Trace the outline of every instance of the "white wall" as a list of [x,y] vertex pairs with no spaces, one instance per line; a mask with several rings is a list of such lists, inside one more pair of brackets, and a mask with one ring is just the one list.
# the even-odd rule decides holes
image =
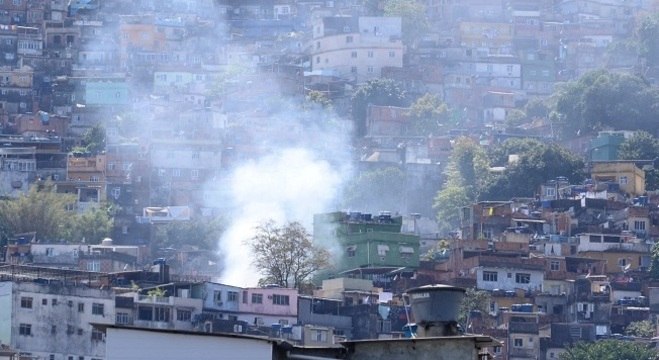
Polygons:
[[0,282],[0,343],[5,344],[10,344],[11,340],[12,310],[12,282]]
[[223,359],[242,360],[253,360],[272,359],[272,343],[266,340],[244,337],[202,333],[196,334],[121,328],[108,328],[106,338],[106,360],[178,359],[212,360]]
[[[477,271],[477,285],[478,289],[489,290],[499,289],[508,291],[509,290],[522,289],[541,290],[544,280],[544,272],[542,271],[521,269],[509,269],[487,268],[480,267]],[[519,273],[530,274],[530,282],[526,284],[516,282],[516,274]],[[497,272],[497,281],[483,281],[483,271],[493,272]],[[511,277],[507,277],[509,273]]]

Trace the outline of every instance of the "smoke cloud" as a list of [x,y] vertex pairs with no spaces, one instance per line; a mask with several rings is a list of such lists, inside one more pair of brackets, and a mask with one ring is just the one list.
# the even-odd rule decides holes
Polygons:
[[229,199],[234,209],[230,217],[231,224],[220,241],[220,248],[225,260],[224,266],[225,271],[219,280],[223,283],[239,286],[255,286],[261,276],[252,267],[250,250],[244,241],[254,236],[254,227],[270,218],[280,224],[289,221],[299,221],[310,230],[312,214],[326,211],[333,205],[342,182],[342,169],[334,167],[326,160],[321,159],[310,149],[298,147],[281,149],[275,153],[247,163],[237,168],[227,181]]

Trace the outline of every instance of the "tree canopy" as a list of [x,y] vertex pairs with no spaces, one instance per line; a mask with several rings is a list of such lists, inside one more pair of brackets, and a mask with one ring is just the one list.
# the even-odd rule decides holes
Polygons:
[[659,353],[654,349],[650,347],[646,343],[616,340],[601,340],[594,342],[580,342],[568,348],[566,352],[562,353],[559,358],[561,360],[629,360],[654,360],[659,359]]
[[642,79],[634,75],[614,73],[603,70],[596,70],[586,74],[576,81],[566,84],[554,94],[556,98],[555,113],[553,119],[565,138],[580,134],[592,133],[602,129],[627,130],[642,130],[653,131],[656,127],[659,116],[659,109],[656,105],[659,101],[659,91],[648,84]]
[[467,138],[458,138],[454,144],[450,159],[445,171],[446,180],[444,186],[437,194],[434,201],[434,207],[437,212],[437,219],[441,231],[446,232],[454,229],[460,223],[460,209],[473,203],[478,197],[480,191],[488,181],[488,159],[482,148],[472,140]]
[[110,234],[112,226],[112,219],[106,209],[90,209],[80,213],[67,210],[74,208],[76,201],[75,196],[68,194],[57,193],[53,184],[48,183],[41,185],[33,185],[28,192],[15,199],[8,199],[0,201],[0,222],[5,232],[5,237],[23,233],[35,232],[38,240],[62,240],[72,242],[80,242],[84,239],[88,243],[98,243]]
[[483,320],[489,319],[491,296],[489,292],[482,290],[478,290],[475,288],[467,288],[459,311],[458,320],[468,328],[471,326],[471,313],[475,311],[480,312]]
[[394,106],[406,106],[407,102],[405,92],[402,88],[399,83],[391,79],[379,78],[368,81],[364,84],[358,87],[352,96],[352,116],[355,123],[356,133],[357,136],[362,136],[366,134],[366,121],[368,106],[371,105]]
[[156,226],[154,239],[152,244],[154,248],[169,248],[180,249],[184,246],[191,246],[203,250],[214,250],[218,247],[218,242],[225,228],[224,222],[219,218],[195,218],[188,221],[180,222],[174,222],[163,225]]
[[651,338],[655,336],[655,327],[651,321],[647,320],[643,320],[641,321],[635,321],[630,323],[625,329],[625,334],[627,335],[640,337],[647,338]]
[[408,132],[412,135],[426,136],[429,135],[436,135],[441,132],[448,119],[448,106],[436,95],[426,93],[415,101],[410,107],[410,117],[411,123]]
[[[659,141],[652,135],[645,131],[639,131],[634,133],[634,135],[624,140],[618,149],[618,158],[622,160],[654,160],[659,158]],[[645,171],[646,190],[653,191],[659,189],[659,169],[653,168]]]
[[311,240],[311,236],[305,228],[298,222],[289,222],[282,226],[278,226],[274,221],[270,220],[257,226],[255,235],[246,241],[254,256],[253,264],[263,276],[259,281],[261,285],[274,284],[284,287],[290,287],[299,289],[305,286],[312,274],[318,270],[329,267],[329,251],[314,245]]
[[106,135],[105,128],[100,125],[96,125],[86,131],[82,137],[81,144],[85,153],[96,154],[102,153],[105,149],[106,139]]
[[641,46],[641,55],[645,58],[648,65],[651,66],[655,66],[659,65],[659,14],[655,13],[642,19],[637,32],[639,42]]
[[[535,195],[539,186],[546,181],[560,177],[565,177],[574,182],[579,182],[583,180],[583,172],[584,164],[582,159],[556,144],[548,144],[532,139],[510,139],[497,146],[490,154],[490,163],[494,166],[505,166],[506,170],[502,173],[493,177],[492,181],[487,183],[480,193],[480,198],[484,200],[508,200],[513,197],[531,197]],[[515,155],[519,158],[515,161],[509,162],[510,155]]]

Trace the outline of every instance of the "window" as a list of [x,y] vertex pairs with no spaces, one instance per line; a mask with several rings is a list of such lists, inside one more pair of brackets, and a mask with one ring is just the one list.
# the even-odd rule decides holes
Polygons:
[[483,271],[482,278],[483,281],[491,282],[495,282],[498,281],[498,274],[497,272],[489,271]]
[[530,282],[530,274],[526,273],[516,273],[516,277],[515,279],[516,283],[521,284],[529,284]]
[[100,272],[100,262],[98,261],[91,261],[87,263],[87,271],[94,272]]
[[394,51],[389,51],[389,56],[390,58],[394,58],[396,56],[396,52]]
[[638,230],[643,231],[647,228],[646,227],[645,221],[634,220],[634,230]]
[[278,305],[289,305],[289,296],[287,295],[280,295],[274,294],[273,297],[273,304]]
[[552,271],[556,271],[560,270],[560,261],[552,260],[550,263],[550,270]]
[[79,313],[83,313],[84,311],[84,305],[86,304],[82,303],[78,303],[78,311]]
[[154,310],[154,321],[166,322],[170,321],[170,313],[168,308],[162,307],[155,307]]
[[242,302],[246,304],[248,303],[248,293],[247,291],[243,291]]
[[320,63],[320,56],[317,56],[316,58],[316,62],[317,64]]
[[103,341],[103,332],[95,328],[93,328],[91,334],[91,340],[94,341]]
[[325,342],[327,341],[327,337],[328,331],[326,330],[312,330],[312,338],[317,342]]
[[238,300],[238,292],[232,291],[228,291],[227,296],[227,300],[230,302],[237,302]]
[[354,257],[356,254],[356,245],[351,245],[346,248],[346,252],[348,257]]
[[47,305],[47,299],[43,298],[45,299],[42,299],[42,305]]
[[351,69],[351,73],[355,74],[356,72],[357,74],[357,68],[356,66],[352,66]]
[[56,298],[53,298],[51,301],[52,306],[56,306],[58,302]]
[[545,190],[545,196],[548,197],[552,197],[556,196],[556,189],[553,187],[546,187]]
[[619,258],[618,261],[618,266],[623,267],[628,266],[626,265],[630,264],[630,263],[627,258]]
[[31,297],[21,297],[21,308],[23,308],[32,309],[33,305],[33,298]]
[[374,70],[373,66],[368,66],[367,71],[369,73],[373,73],[374,71]]
[[214,300],[217,304],[218,303],[222,301],[222,292],[220,291],[214,291]]
[[151,307],[145,306],[139,306],[138,309],[138,319],[140,320],[144,320],[149,321],[153,320],[153,312]]
[[127,313],[122,312],[118,312],[116,315],[116,322],[117,324],[130,325],[131,321],[130,320],[130,315]]
[[620,176],[619,179],[619,183],[620,185],[624,185],[628,184],[628,177],[626,176]]
[[54,248],[46,248],[46,256],[50,257],[54,256]]
[[52,325],[51,328],[51,334],[54,335],[55,335],[57,331],[56,326],[57,325]]
[[353,58],[357,58],[357,53],[356,51],[352,51],[351,53],[351,57]]
[[373,58],[374,57],[374,53],[373,51],[369,51],[368,50],[367,55],[369,58]]
[[93,303],[92,306],[92,314],[95,315],[104,315],[104,304],[98,303]]
[[81,328],[77,328],[77,334],[78,336],[82,336],[83,334],[83,329]]
[[117,199],[120,197],[121,192],[121,188],[117,187],[113,187],[115,188],[112,188],[111,193],[114,198]]
[[513,347],[518,347],[516,348],[523,347],[523,339],[519,338],[515,338],[513,343]]
[[251,302],[254,304],[262,304],[263,302],[263,295],[261,294],[253,293],[251,297]]
[[19,335],[26,336],[30,336],[32,335],[31,330],[31,324],[20,324],[19,327]]
[[188,310],[177,309],[177,321],[190,321],[191,319],[191,312],[192,311]]
[[191,177],[194,181],[195,180],[199,178],[199,171],[198,169],[195,169],[191,170]]
[[380,256],[386,256],[389,250],[389,246],[385,245],[377,245],[377,249],[379,257]]
[[353,36],[349,36],[351,35],[347,36],[346,37],[346,43],[352,43],[353,41]]

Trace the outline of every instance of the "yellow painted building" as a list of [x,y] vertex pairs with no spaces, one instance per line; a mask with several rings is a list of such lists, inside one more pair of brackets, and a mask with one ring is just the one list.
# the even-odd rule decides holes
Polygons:
[[642,195],[645,191],[645,172],[636,165],[634,161],[607,161],[603,162],[594,162],[591,171],[591,178],[598,182],[614,182],[619,184],[622,191],[634,196]]
[[586,251],[579,254],[581,256],[593,259],[603,260],[605,273],[610,274],[620,273],[626,271],[638,270],[642,266],[643,258],[644,256],[648,256],[648,254],[644,252],[617,250],[609,250],[605,251]]

